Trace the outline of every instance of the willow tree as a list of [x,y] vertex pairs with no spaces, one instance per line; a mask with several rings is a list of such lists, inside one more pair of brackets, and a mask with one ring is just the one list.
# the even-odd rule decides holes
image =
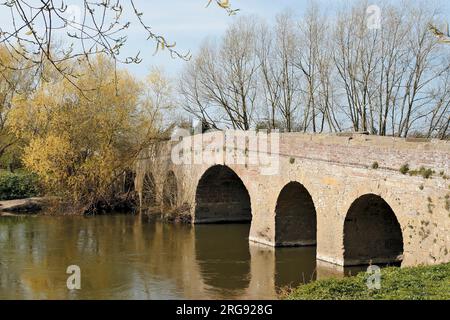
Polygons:
[[14,168],[19,163],[18,158],[20,151],[17,144],[18,140],[11,131],[9,125],[10,114],[13,108],[12,100],[19,94],[25,96],[31,92],[34,86],[34,75],[32,71],[28,69],[29,62],[25,60],[18,54],[11,54],[5,46],[0,45],[0,133],[0,159],[2,167]]
[[[157,135],[158,125],[154,118],[148,116],[148,108],[143,109],[143,84],[134,78],[127,72],[122,70],[114,71],[113,62],[101,55],[89,62],[85,61],[76,69],[77,75],[76,87],[62,77],[58,72],[54,72],[53,78],[41,83],[33,95],[25,97],[18,96],[13,100],[14,107],[11,113],[10,126],[15,135],[25,142],[23,162],[27,169],[38,174],[47,191],[53,195],[58,195],[79,211],[93,211],[101,205],[112,206],[117,199],[114,187],[116,183],[132,165],[139,153],[153,137]],[[114,84],[113,78],[117,78],[118,86]]]

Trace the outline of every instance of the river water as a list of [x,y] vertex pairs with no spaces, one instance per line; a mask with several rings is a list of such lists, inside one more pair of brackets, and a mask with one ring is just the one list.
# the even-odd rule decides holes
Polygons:
[[[332,267],[315,263],[316,247],[290,248],[272,248],[248,243],[249,225],[243,224],[201,225],[196,226],[160,223],[131,215],[113,215],[92,217],[54,216],[14,216],[0,217],[0,299],[272,299],[277,298],[277,287],[292,286],[330,276],[341,276],[343,272]],[[71,274],[65,273],[71,264],[80,267],[81,290],[69,290],[66,283]]]

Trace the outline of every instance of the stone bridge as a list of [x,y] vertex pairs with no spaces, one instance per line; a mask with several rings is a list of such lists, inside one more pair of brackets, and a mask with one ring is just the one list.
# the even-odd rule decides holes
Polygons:
[[158,209],[164,212],[187,212],[193,224],[251,222],[249,241],[271,246],[317,246],[317,259],[341,266],[363,265],[373,263],[400,263],[404,266],[450,262],[450,141],[384,137],[356,134],[331,135],[290,133],[256,134],[251,132],[217,131],[200,135],[190,136],[152,146],[137,163],[135,184],[139,194],[142,208]]

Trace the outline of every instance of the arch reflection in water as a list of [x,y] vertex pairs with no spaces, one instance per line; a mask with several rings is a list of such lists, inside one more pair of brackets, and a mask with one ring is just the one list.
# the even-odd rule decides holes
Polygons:
[[233,291],[234,293],[243,291],[248,287],[250,280],[250,254],[248,242],[248,237],[250,226],[249,224],[220,224],[216,225],[195,225],[195,253],[205,284],[220,291]]
[[[129,215],[118,215],[103,217],[0,217],[0,299],[202,299],[276,298],[276,286],[293,285],[312,279],[307,275],[314,269],[315,260],[314,248],[287,248],[282,250],[248,244],[248,224],[212,225],[189,226],[157,223]],[[66,267],[73,264],[80,266],[82,277],[82,290],[71,292],[66,289]]]
[[276,265],[275,283],[277,287],[289,286],[293,286],[310,282],[316,280],[316,247],[297,247],[295,248],[280,248],[275,251]]
[[254,243],[248,244],[248,234],[250,226],[245,224],[221,224],[217,225],[195,225],[195,238],[196,256],[205,284],[214,291],[220,292],[232,296],[239,296],[249,298],[272,298],[276,296],[276,288],[310,282],[316,279],[316,247],[274,248]]

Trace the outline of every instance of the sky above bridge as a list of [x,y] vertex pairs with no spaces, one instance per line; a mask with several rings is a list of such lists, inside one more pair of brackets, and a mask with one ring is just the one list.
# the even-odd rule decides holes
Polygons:
[[[155,32],[159,33],[165,36],[168,42],[175,41],[177,45],[177,50],[182,53],[191,52],[194,56],[205,37],[220,37],[225,31],[228,25],[239,16],[256,16],[270,22],[275,20],[276,14],[288,10],[293,12],[297,15],[301,16],[308,6],[310,0],[230,0],[232,7],[240,10],[238,14],[230,17],[224,10],[212,4],[206,9],[207,0],[152,0],[148,1],[139,1],[142,9],[145,13],[145,17]],[[167,52],[160,52],[154,56],[154,43],[143,41],[142,33],[136,25],[136,29],[130,36],[128,46],[125,52],[129,54],[140,51],[144,60],[140,65],[127,66],[133,73],[139,76],[145,75],[153,65],[163,68],[170,76],[176,76],[181,70],[185,62],[179,59],[172,59]],[[333,11],[349,2],[349,0],[317,0],[319,6],[328,11]]]
[[[253,15],[270,22],[274,21],[277,14],[287,10],[292,12],[300,18],[310,4],[311,0],[230,0],[232,7],[240,10],[237,16],[228,16],[226,12],[214,5],[206,8],[207,0],[138,0],[141,9],[145,14],[145,19],[152,27],[154,31],[165,36],[169,42],[173,41],[177,42],[177,49],[182,53],[190,51],[194,56],[202,41],[207,37],[220,37],[225,31],[228,25],[238,16]],[[143,33],[139,26],[135,26],[129,38],[128,46],[124,53],[131,54],[140,51],[143,59],[141,65],[127,66],[135,75],[142,76],[146,75],[152,66],[158,66],[162,68],[171,76],[176,76],[181,70],[185,62],[179,59],[172,59],[167,52],[160,52],[154,56],[155,46],[151,41],[145,41]],[[346,6],[350,6],[353,0],[315,0],[325,14],[330,14]],[[441,12],[450,18],[450,5],[448,0],[430,0]],[[379,0],[368,1],[369,4],[376,4],[382,2]],[[405,3],[416,2],[413,0],[406,0]]]
[[[190,52],[195,55],[202,41],[207,37],[219,37],[223,34],[227,27],[237,17],[229,17],[226,12],[213,4],[206,9],[207,0],[135,0],[138,9],[144,13],[143,20],[152,27],[153,32],[164,36],[168,42],[176,42],[178,51],[182,53]],[[140,57],[144,60],[138,65],[125,65],[134,75],[141,77],[145,76],[153,66],[157,66],[165,70],[169,75],[174,77],[179,73],[186,62],[179,59],[173,59],[167,51],[161,51],[155,55],[155,43],[146,39],[146,34],[134,15],[130,5],[124,5],[123,21],[128,21],[132,23],[126,34],[128,38],[126,46],[122,51],[122,57],[133,56],[140,52]],[[300,17],[309,5],[310,0],[229,0],[233,8],[240,8],[238,16],[254,15],[269,22],[274,21],[276,14],[288,10]],[[325,13],[330,13],[351,4],[354,0],[316,0],[316,2]],[[3,5],[0,9],[0,29],[10,29],[10,18],[8,10]],[[443,14],[450,18],[450,5],[447,0],[432,0],[440,9]],[[67,5],[80,6],[81,0],[64,0]],[[378,4],[381,0],[368,1],[369,4]],[[407,4],[416,0],[405,0]],[[39,0],[28,0],[34,2]]]
[[[183,53],[191,51],[194,56],[202,41],[207,37],[220,37],[225,31],[228,25],[238,16],[253,15],[272,22],[278,12],[289,10],[301,15],[307,7],[310,0],[231,0],[232,7],[240,10],[237,16],[228,16],[226,12],[214,5],[206,8],[207,0],[174,0],[164,1],[152,0],[150,1],[142,1],[141,8],[145,13],[146,19],[152,26],[154,31],[164,35],[169,42],[173,41],[177,42],[177,50]],[[128,67],[133,73],[140,76],[148,72],[152,65],[161,67],[174,77],[182,68],[185,62],[181,60],[172,59],[167,52],[160,52],[154,56],[154,43],[142,41],[142,33],[136,30],[129,39],[128,47],[126,52],[132,53],[140,50],[144,59],[141,65]],[[345,0],[332,1],[320,0],[319,4],[332,10],[340,3],[345,4]]]

